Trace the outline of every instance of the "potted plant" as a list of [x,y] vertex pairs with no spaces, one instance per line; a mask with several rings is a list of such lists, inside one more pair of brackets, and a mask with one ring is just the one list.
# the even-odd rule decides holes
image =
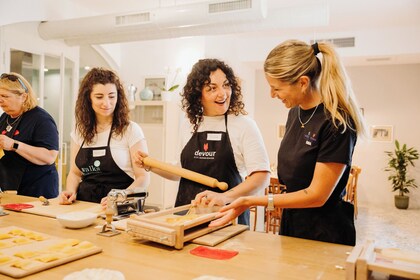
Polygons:
[[419,159],[419,154],[417,150],[413,147],[407,148],[406,144],[401,145],[396,139],[395,142],[395,147],[394,151],[384,151],[388,156],[388,165],[385,169],[385,171],[391,172],[388,178],[392,185],[392,191],[398,191],[398,195],[394,195],[395,202],[395,206],[399,209],[407,209],[409,202],[409,197],[404,194],[409,194],[409,187],[416,188],[418,187],[414,179],[408,177],[408,171],[407,169],[409,165],[415,167],[414,161]]
[[[160,87],[161,91],[162,100],[165,101],[170,101],[173,93],[179,86],[179,84],[175,84],[175,82],[179,73],[181,70],[181,68],[177,68],[174,76],[171,83],[164,87]],[[169,74],[170,71],[168,67],[166,71]]]

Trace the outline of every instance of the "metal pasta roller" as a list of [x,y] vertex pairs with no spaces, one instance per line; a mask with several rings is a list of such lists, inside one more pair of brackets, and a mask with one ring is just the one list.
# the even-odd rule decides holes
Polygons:
[[132,214],[142,214],[144,209],[145,200],[149,193],[142,191],[136,191],[136,188],[132,191],[123,190],[117,189],[112,189],[108,194],[107,198],[110,202],[114,203],[114,205],[117,213],[115,213],[113,219],[118,220],[127,217]]

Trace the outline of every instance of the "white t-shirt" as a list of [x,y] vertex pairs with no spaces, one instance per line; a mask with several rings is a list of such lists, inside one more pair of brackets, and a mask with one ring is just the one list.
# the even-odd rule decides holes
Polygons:
[[[254,120],[247,116],[241,115],[237,116],[233,115],[228,115],[227,128],[232,147],[237,168],[243,180],[252,173],[258,171],[270,171],[270,165],[268,155],[260,132]],[[226,131],[225,120],[224,115],[212,117],[204,116],[203,121],[198,128],[198,132],[209,131]],[[185,119],[181,125],[181,134],[180,153],[191,138],[193,130],[193,126],[190,124],[188,119]]]
[[[111,154],[116,164],[125,172],[134,179],[135,178],[134,173],[132,166],[130,152],[130,148],[141,140],[145,139],[143,131],[137,123],[131,121],[127,128],[123,136],[117,136],[114,134],[111,138],[110,142]],[[107,146],[108,137],[110,132],[110,128],[107,130],[97,134],[97,138],[94,139],[92,143],[88,145],[84,142],[83,147],[96,147]],[[73,141],[80,146],[82,145],[83,141],[79,134],[74,131],[70,133]]]

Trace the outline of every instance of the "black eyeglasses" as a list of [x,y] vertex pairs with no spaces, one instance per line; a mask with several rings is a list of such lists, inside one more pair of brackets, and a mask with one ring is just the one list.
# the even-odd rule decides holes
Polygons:
[[28,92],[28,88],[26,86],[18,76],[11,74],[3,73],[0,77],[0,79],[4,79],[6,78],[11,81],[16,82],[14,81],[18,81],[22,87],[25,91],[27,94]]

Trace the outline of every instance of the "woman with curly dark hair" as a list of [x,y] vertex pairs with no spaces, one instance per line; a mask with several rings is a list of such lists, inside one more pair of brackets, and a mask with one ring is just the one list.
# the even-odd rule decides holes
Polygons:
[[[222,61],[215,59],[201,59],[193,66],[183,90],[182,99],[182,105],[189,121],[183,125],[180,133],[182,150],[180,160],[182,167],[214,178],[221,182],[226,182],[229,187],[227,191],[216,190],[189,180],[181,178],[175,206],[179,206],[191,203],[195,198],[195,202],[211,206],[216,205],[224,205],[241,196],[253,193],[269,184],[269,161],[260,132],[254,121],[246,115],[239,82],[232,69]],[[168,179],[179,180],[180,178],[152,167],[152,171]],[[238,223],[249,225],[249,212],[239,218]],[[143,167],[142,161],[146,153],[138,152],[137,161]]]
[[129,114],[128,103],[123,86],[119,78],[113,71],[101,68],[93,68],[86,75],[81,83],[75,108],[76,122],[75,131],[72,132],[71,155],[71,169],[67,179],[66,189],[60,196],[60,202],[66,204],[74,202],[75,199],[99,203],[105,203],[108,192],[112,189],[126,189],[128,193],[145,191],[150,181],[150,176],[144,169],[132,164],[132,155],[139,149],[147,151],[147,144],[142,129],[135,123],[129,120]]

